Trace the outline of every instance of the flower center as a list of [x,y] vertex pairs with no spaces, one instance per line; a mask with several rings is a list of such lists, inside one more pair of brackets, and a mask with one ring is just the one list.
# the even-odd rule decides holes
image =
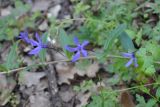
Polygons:
[[81,45],[79,43],[78,48],[78,50],[81,50]]

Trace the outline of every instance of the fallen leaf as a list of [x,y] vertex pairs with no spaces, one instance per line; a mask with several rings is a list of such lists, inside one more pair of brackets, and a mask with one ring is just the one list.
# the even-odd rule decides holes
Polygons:
[[8,8],[1,9],[1,16],[7,16],[11,14],[12,7],[10,6],[6,7]]
[[41,92],[42,93],[37,93],[33,95],[32,94],[29,98],[29,102],[30,102],[28,107],[51,107],[50,103],[49,96],[47,93]]
[[26,85],[27,87],[31,87],[32,85],[36,85],[40,83],[40,79],[44,77],[45,77],[46,74],[43,72],[36,72],[38,73],[32,72],[27,72],[23,71],[25,72],[21,72],[19,78],[19,83],[22,85]]
[[61,8],[61,5],[57,5],[49,9],[49,13],[47,13],[52,15],[50,16],[57,17],[59,12],[60,12]]
[[44,31],[48,29],[48,24],[46,20],[44,20],[39,26],[38,28],[42,31]]
[[39,11],[43,11],[47,10],[51,3],[51,1],[49,0],[38,0],[33,3],[32,12]]
[[12,76],[5,77],[7,76],[4,75],[0,75],[0,105],[3,106],[8,102],[10,98],[10,94],[15,87],[16,86],[16,82],[15,81],[12,77]]
[[58,74],[58,84],[60,84],[65,83],[70,84],[69,79],[73,79],[74,77],[75,71],[71,70],[72,68],[72,67],[65,63],[59,63],[56,65],[56,69]]
[[100,68],[98,64],[96,63],[88,65],[86,69],[82,70],[79,69],[75,67],[71,70],[74,70],[78,75],[83,76],[85,75],[91,78],[95,77],[97,72],[98,72],[99,68]]
[[120,97],[120,102],[122,106],[123,107],[135,107],[135,105],[133,101],[132,97],[128,91],[123,91],[125,92],[121,92]]
[[65,85],[63,85],[59,91],[59,94],[62,99],[64,102],[68,102],[72,100],[71,99],[75,96],[75,94],[71,86]]
[[34,64],[34,63],[30,57],[26,56],[24,57],[22,57],[22,59],[23,63],[29,66]]
[[85,74],[89,77],[95,77],[97,72],[98,72],[99,68],[99,65],[97,63],[93,63],[95,64],[91,64],[87,69],[87,73]]
[[[54,58],[56,61],[61,60],[67,60],[67,59],[64,55],[64,53],[55,52],[57,53],[54,54]],[[59,44],[55,44],[55,47],[59,47],[57,45]]]
[[91,93],[89,92],[87,93],[79,93],[76,98],[80,101],[80,104],[77,104],[76,107],[82,107],[88,104],[88,101],[91,95]]
[[70,84],[70,81],[68,81],[74,79],[74,75],[77,74],[80,76],[82,76],[87,75],[87,76],[92,78],[96,76],[96,72],[97,73],[99,69],[99,65],[97,63],[89,65],[86,69],[87,70],[81,70],[75,67],[71,66],[66,63],[58,63],[56,66],[56,68],[58,76],[58,84],[60,84],[65,83]]

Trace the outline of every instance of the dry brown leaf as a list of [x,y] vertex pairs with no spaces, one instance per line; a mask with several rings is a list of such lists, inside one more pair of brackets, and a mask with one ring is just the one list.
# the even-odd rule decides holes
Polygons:
[[12,7],[11,6],[7,6],[9,7],[3,9],[2,7],[1,12],[1,16],[7,16],[11,14]]
[[52,17],[57,17],[59,12],[60,12],[61,8],[61,5],[57,5],[49,9],[49,11],[48,15],[52,15],[49,17],[54,16]]
[[16,86],[16,82],[15,81],[11,76],[7,77],[4,75],[0,75],[0,93],[1,91],[0,96],[0,105],[3,106],[8,102],[10,98],[10,94],[15,87]]
[[88,104],[88,101],[91,95],[91,93],[89,92],[87,93],[79,93],[77,96],[77,98],[80,102],[80,104],[76,105],[76,107],[80,107],[84,106]]
[[39,11],[43,11],[47,10],[51,3],[51,1],[49,0],[39,0],[35,1],[32,8],[32,12]]
[[32,85],[36,85],[40,83],[40,79],[44,77],[46,74],[43,72],[36,72],[38,73],[32,72],[21,72],[19,78],[19,83],[22,85],[26,85],[27,87],[31,87]]
[[[54,58],[56,61],[61,60],[67,60],[66,56],[65,58],[63,51],[62,53],[57,52],[54,54]],[[59,47],[59,44],[55,43],[55,45],[54,43],[55,47]],[[56,42],[56,41],[55,40],[55,42]]]
[[60,84],[65,83],[70,84],[69,79],[73,79],[74,77],[75,71],[71,70],[73,68],[71,67],[65,63],[59,63],[56,65],[56,69],[58,74],[58,84]]
[[29,57],[27,56],[23,57],[22,56],[23,63],[24,63],[29,66],[34,64],[33,60]]
[[75,72],[80,76],[85,76],[86,72],[86,71],[78,69],[79,68],[73,67],[71,70],[71,72]]
[[70,81],[68,80],[74,79],[74,75],[77,74],[80,76],[81,76],[88,75],[86,76],[93,78],[91,77],[95,77],[97,72],[98,72],[99,66],[97,63],[89,65],[87,69],[85,70],[81,70],[75,67],[71,66],[70,66],[66,63],[59,63],[56,65],[56,69],[58,74],[58,83],[60,84],[65,83],[70,84]]
[[48,93],[37,93],[35,94],[30,96],[29,98],[29,102],[30,102],[28,106],[29,107],[50,107],[50,102]]
[[71,99],[75,96],[75,93],[70,85],[66,85],[62,86],[59,92],[59,94],[61,98],[64,102],[68,102],[72,100]]
[[42,31],[44,31],[48,29],[48,24],[46,20],[44,20],[39,26],[38,28]]
[[99,68],[99,65],[96,63],[90,65],[85,69],[87,70],[81,70],[75,67],[73,67],[73,69],[71,70],[73,70],[80,76],[84,76],[85,75],[91,78],[95,77],[97,72],[98,72]]
[[93,63],[95,64],[91,64],[87,69],[86,74],[88,77],[95,77],[97,72],[98,72],[99,68],[99,65],[97,63]]
[[133,101],[132,97],[128,91],[123,91],[125,92],[121,92],[120,97],[120,102],[122,106],[123,107],[135,107],[135,105]]

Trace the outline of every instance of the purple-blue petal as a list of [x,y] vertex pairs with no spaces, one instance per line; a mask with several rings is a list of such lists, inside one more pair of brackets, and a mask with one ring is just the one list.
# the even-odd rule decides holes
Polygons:
[[73,52],[78,51],[78,47],[73,48],[67,45],[66,47],[65,45],[65,49],[70,52]]
[[87,55],[87,51],[83,49],[81,49],[82,54],[85,58]]
[[30,39],[30,44],[33,46],[38,46],[40,44],[38,42],[32,39]]
[[73,56],[72,61],[73,62],[77,61],[80,57],[80,51],[79,51]]
[[122,56],[128,58],[132,58],[133,54],[134,53],[122,53]]
[[24,37],[24,32],[20,32],[19,37],[19,38],[23,39],[25,36]]
[[88,42],[90,41],[86,41],[86,40],[82,43],[81,47],[82,45],[82,48],[90,43]]
[[74,45],[75,43],[78,47],[79,44],[79,41],[77,37],[74,37]]
[[138,67],[137,59],[135,57],[134,59],[134,66],[137,67]]
[[42,48],[41,47],[37,47],[35,48],[28,53],[28,54],[33,55],[37,55],[40,51]]
[[132,58],[124,65],[127,67],[128,67],[132,64],[133,60],[133,58]]
[[41,47],[44,48],[48,48],[48,45],[46,44],[42,44]]
[[24,38],[24,41],[29,44],[30,44],[30,39],[28,38]]
[[42,41],[37,32],[35,35],[35,36],[39,43],[40,44],[42,44]]
[[28,32],[26,31],[24,32],[20,32],[19,36],[17,37],[28,43],[30,43],[30,41],[28,40],[30,40],[28,36]]

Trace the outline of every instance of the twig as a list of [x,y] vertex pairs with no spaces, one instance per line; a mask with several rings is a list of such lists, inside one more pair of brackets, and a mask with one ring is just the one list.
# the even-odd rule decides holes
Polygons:
[[[160,83],[159,82],[155,82],[155,83],[146,84],[134,86],[129,88],[119,89],[120,90],[107,91],[107,93],[118,93],[127,91],[135,89],[138,89],[142,87],[146,87],[156,85],[160,85]],[[155,97],[152,95],[148,93],[151,97],[153,97],[156,101],[160,102],[160,100]],[[143,90],[142,89],[142,91],[143,91]]]
[[75,18],[73,19],[67,19],[57,20],[56,23],[64,23],[68,21],[81,21],[79,20],[83,21],[88,19],[84,18]]
[[[23,67],[11,70],[2,72],[0,72],[0,75],[5,74],[13,73],[19,71],[26,69],[26,68],[30,66],[26,66],[24,67]],[[45,62],[37,64],[34,65],[40,65],[38,66],[43,65],[55,64],[61,62],[70,62],[70,60],[61,60],[57,61],[53,61]],[[93,59],[97,57],[95,56],[90,56],[88,57],[82,57],[78,60],[90,59]],[[32,64],[32,66],[33,66],[33,65]]]
[[[53,61],[45,62],[37,64],[34,64],[39,66],[42,65],[55,64],[61,62],[69,62],[72,60],[60,60],[56,61]],[[2,72],[0,72],[0,75],[3,74],[13,73],[18,71],[26,69],[26,68],[30,66],[26,66],[24,67],[23,67],[11,70]],[[95,56],[89,56],[87,57],[80,57],[79,60],[93,59],[97,59],[97,57]],[[128,59],[126,58],[121,56],[115,55],[109,55],[106,57],[111,58],[115,58]],[[160,64],[160,62],[158,61],[154,61],[155,64]],[[32,64],[32,66],[33,66],[33,65]]]
[[160,83],[156,82],[157,83],[152,83],[143,85],[133,86],[135,87],[126,88],[118,90],[114,90],[113,92],[121,92],[130,90],[139,88],[143,86],[145,87],[155,85],[160,85]]
[[[48,65],[48,70],[46,70],[46,72],[48,80],[48,86],[50,95],[51,103],[51,107],[62,107],[62,101],[59,95],[58,91],[57,78],[55,68],[54,70],[55,65],[49,64]],[[50,56],[50,60],[54,60],[54,52],[49,50],[50,51],[48,51]]]

